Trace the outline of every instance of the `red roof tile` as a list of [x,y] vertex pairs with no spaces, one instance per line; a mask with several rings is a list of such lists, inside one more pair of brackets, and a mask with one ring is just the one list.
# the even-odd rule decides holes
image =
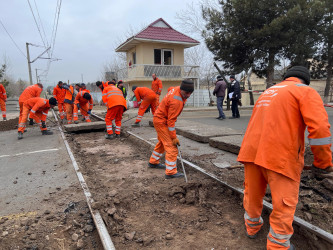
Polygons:
[[[176,42],[196,43],[200,43],[198,41],[187,36],[175,30],[167,23],[161,18],[151,24],[146,28],[134,36],[134,38],[139,38],[155,40],[175,41]],[[159,21],[163,22],[167,27],[154,27],[155,24],[159,22]]]

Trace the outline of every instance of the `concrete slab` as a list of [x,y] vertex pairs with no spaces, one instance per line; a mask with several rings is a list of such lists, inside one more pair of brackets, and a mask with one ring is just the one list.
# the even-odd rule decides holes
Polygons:
[[214,137],[209,139],[209,145],[212,147],[216,148],[229,152],[236,154],[238,154],[240,149],[243,138],[243,135],[231,135],[233,136]]
[[64,125],[65,130],[68,132],[76,132],[83,131],[98,130],[102,130],[106,128],[105,122],[103,121],[97,121],[93,122],[87,122],[76,124],[72,124]]
[[[204,125],[204,124],[191,121],[183,120],[181,120],[176,122],[176,133],[192,140],[197,141],[203,143],[209,143],[209,139],[213,137],[226,136],[238,135],[242,135],[242,133],[232,129],[232,128],[218,126],[210,125]],[[153,122],[149,120],[149,125],[153,127]]]

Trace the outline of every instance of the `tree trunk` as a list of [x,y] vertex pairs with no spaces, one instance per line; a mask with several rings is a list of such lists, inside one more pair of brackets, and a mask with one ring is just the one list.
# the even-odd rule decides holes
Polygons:
[[[327,71],[327,76],[325,89],[324,94],[324,104],[327,104],[329,100],[328,100],[330,89],[331,82],[332,78],[332,70],[333,64],[332,49],[329,49],[328,52],[328,64],[326,69]],[[329,43],[328,48],[330,45]]]
[[250,101],[250,105],[254,105],[254,99],[252,89],[251,80],[250,82],[250,77],[252,72],[252,68],[251,67],[248,71],[247,76],[247,80],[249,92]]
[[274,73],[275,57],[275,53],[272,52],[274,51],[269,51],[269,55],[268,62],[267,71],[266,88],[273,86]]

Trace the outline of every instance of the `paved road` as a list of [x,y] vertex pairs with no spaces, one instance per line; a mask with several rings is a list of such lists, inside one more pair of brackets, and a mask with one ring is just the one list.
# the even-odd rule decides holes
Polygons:
[[[63,142],[62,141],[59,132],[50,136],[42,136],[39,128],[29,128],[29,130],[24,136],[24,140],[17,140],[17,130],[0,132],[0,217],[20,213],[35,212],[39,210],[49,209],[56,204],[50,204],[45,201],[73,186],[78,186],[78,181]],[[64,204],[70,201],[63,200]]]

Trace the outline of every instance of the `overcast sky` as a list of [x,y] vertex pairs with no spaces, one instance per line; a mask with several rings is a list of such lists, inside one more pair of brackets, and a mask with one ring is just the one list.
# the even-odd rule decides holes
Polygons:
[[[60,80],[73,82],[81,82],[81,73],[85,82],[94,82],[100,78],[104,64],[112,60],[115,54],[114,49],[119,43],[125,39],[125,35],[130,29],[139,30],[157,19],[162,18],[177,30],[181,31],[181,27],[177,27],[176,13],[184,8],[194,0],[94,0],[63,0],[61,6],[59,20],[53,53],[53,57],[61,60],[52,62],[48,74],[47,78],[42,78],[42,82],[46,85],[52,85]],[[40,45],[44,45],[40,36],[27,0],[0,0],[0,20],[19,48],[18,50],[0,23],[0,65],[5,55],[9,60],[9,74],[15,81],[20,78],[29,81],[25,42]],[[38,8],[39,15],[42,22],[48,43],[51,44],[51,39],[57,4],[57,0],[29,0],[37,21],[39,22],[35,2]],[[47,68],[47,60],[40,59],[32,64],[33,82],[35,83],[36,76],[35,69],[39,69],[38,74]],[[32,61],[46,48],[30,46],[30,55]],[[40,27],[42,35],[44,30]]]

